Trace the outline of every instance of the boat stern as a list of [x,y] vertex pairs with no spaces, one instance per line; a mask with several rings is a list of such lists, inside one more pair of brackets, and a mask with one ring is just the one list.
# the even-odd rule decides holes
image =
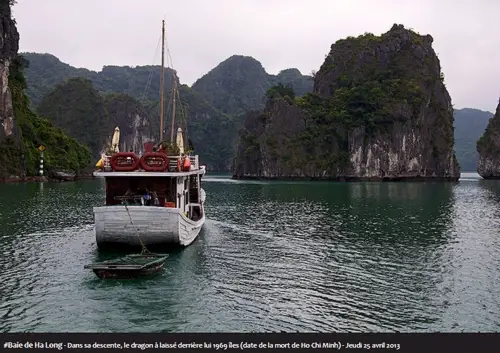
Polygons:
[[128,206],[117,205],[119,206],[105,206],[93,208],[95,226],[96,240],[98,247],[113,245],[122,245],[136,247],[140,247],[142,242],[147,246],[179,245],[179,209],[175,208],[160,207]]

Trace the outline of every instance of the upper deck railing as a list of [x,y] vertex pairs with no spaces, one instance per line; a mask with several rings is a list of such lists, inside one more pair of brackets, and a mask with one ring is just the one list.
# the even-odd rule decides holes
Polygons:
[[[158,170],[151,170],[151,168],[145,169],[142,167],[144,158],[154,158],[146,164],[155,168],[157,166],[162,166],[165,161],[161,158],[149,155],[142,155],[128,156],[132,153],[128,153],[117,153],[120,157],[123,163],[121,164],[119,168],[113,167],[112,162],[112,157],[114,156],[107,155],[103,157],[103,162],[100,171],[105,172],[131,172],[136,171],[140,172],[149,171],[160,171]],[[170,172],[187,171],[182,168],[182,156],[170,156],[164,155],[168,160],[168,168],[161,170],[164,172]],[[189,158],[190,164],[189,171],[200,170],[199,159],[199,155],[189,156],[185,156],[185,158]],[[181,165],[181,170],[179,170],[179,165]]]

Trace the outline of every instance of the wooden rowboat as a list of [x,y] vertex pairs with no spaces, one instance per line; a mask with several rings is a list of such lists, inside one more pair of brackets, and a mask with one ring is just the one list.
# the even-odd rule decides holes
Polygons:
[[144,277],[158,272],[162,270],[165,262],[168,257],[168,254],[160,254],[149,253],[145,254],[131,254],[118,259],[109,260],[84,266],[85,269],[92,269],[95,274],[101,279],[132,279],[140,277]]

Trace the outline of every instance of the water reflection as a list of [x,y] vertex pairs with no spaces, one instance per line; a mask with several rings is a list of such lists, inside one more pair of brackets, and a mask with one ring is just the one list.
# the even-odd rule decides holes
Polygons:
[[446,310],[436,327],[445,327],[449,330],[458,330],[464,325],[463,321],[466,316],[467,324],[479,331],[487,331],[491,327],[500,327],[500,320],[498,315],[492,315],[500,310],[500,301],[497,294],[499,289],[497,284],[500,283],[500,260],[498,255],[500,251],[500,224],[499,220],[500,210],[500,183],[496,181],[476,180],[471,179],[461,182],[461,187],[455,189],[455,195],[456,201],[453,206],[453,223],[452,227],[453,241],[445,245],[438,263],[443,280],[440,289],[441,294],[439,298],[445,303]]
[[[421,329],[437,319],[436,307],[432,303],[441,278],[435,274],[436,258],[439,258],[442,246],[447,240],[447,231],[451,222],[451,211],[453,203],[452,184],[410,183],[375,183],[371,184],[352,184],[349,188],[351,192],[343,207],[338,208],[344,221],[337,227],[344,236],[346,241],[339,245],[348,254],[357,254],[352,261],[357,264],[358,275],[349,278],[365,277],[366,282],[363,288],[370,300],[370,305],[378,302],[378,320],[390,321],[392,326],[396,321],[400,325],[399,330],[406,330],[409,322],[414,329]],[[394,308],[405,306],[404,314],[396,312]]]

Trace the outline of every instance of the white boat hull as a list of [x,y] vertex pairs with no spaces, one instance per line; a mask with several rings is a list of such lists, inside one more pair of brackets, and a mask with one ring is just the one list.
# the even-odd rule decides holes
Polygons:
[[96,240],[98,247],[118,245],[123,245],[137,247],[141,246],[140,239],[146,247],[151,246],[188,246],[197,238],[205,221],[205,214],[202,208],[202,217],[196,221],[189,219],[176,208],[145,206],[119,206],[110,206],[94,207],[94,213]]

